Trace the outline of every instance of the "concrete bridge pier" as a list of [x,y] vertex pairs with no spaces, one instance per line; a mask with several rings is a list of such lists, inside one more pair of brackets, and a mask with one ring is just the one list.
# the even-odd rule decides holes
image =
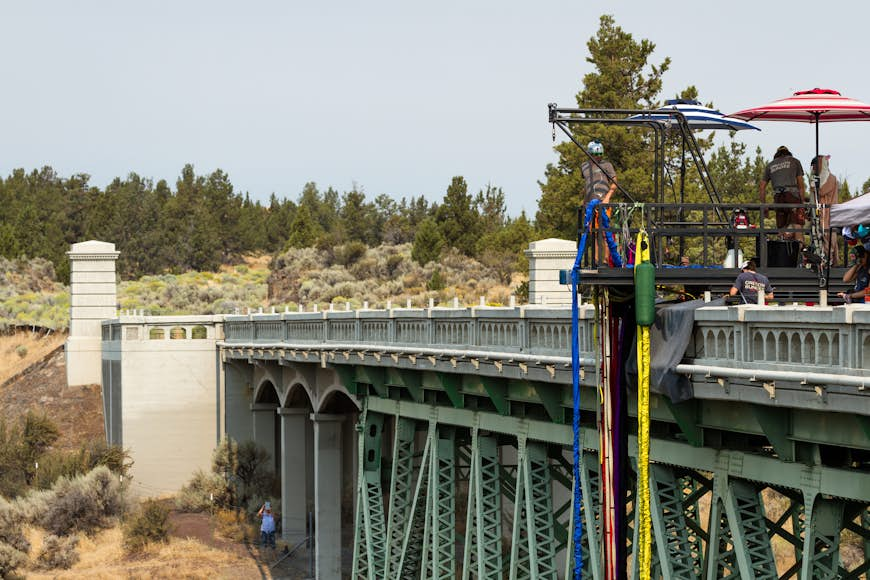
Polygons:
[[253,417],[253,439],[256,444],[262,447],[268,452],[270,459],[270,465],[273,471],[278,473],[277,466],[276,441],[276,427],[278,405],[273,403],[255,403],[250,406]]
[[277,412],[281,423],[281,474],[282,524],[283,538],[293,545],[303,540],[307,535],[308,498],[313,488],[309,483],[310,471],[308,458],[311,454],[312,440],[310,436],[309,410],[296,408],[279,408]]
[[341,514],[342,484],[342,424],[345,419],[345,415],[314,413],[310,415],[314,425],[314,440],[315,458],[314,462],[316,530],[315,535],[315,563],[316,577],[320,580],[341,579]]

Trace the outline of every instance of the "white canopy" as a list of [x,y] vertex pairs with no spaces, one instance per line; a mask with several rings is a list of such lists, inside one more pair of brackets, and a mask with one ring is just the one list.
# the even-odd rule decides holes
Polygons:
[[831,206],[831,216],[830,225],[833,227],[842,227],[859,224],[865,224],[870,223],[870,192],[863,195],[852,199],[846,202]]

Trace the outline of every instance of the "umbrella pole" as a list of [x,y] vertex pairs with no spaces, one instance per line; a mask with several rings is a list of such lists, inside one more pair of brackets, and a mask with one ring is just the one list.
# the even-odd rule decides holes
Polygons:
[[819,152],[819,126],[820,112],[814,112],[815,120],[815,146],[816,166],[813,170],[814,200],[815,204],[818,206],[820,202],[819,194],[820,182],[819,166],[821,162],[818,160]]

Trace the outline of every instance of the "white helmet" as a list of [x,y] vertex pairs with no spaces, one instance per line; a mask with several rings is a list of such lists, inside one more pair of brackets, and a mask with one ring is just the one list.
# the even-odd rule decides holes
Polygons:
[[590,141],[587,146],[587,152],[591,155],[601,156],[604,152],[604,148],[602,144],[597,140]]

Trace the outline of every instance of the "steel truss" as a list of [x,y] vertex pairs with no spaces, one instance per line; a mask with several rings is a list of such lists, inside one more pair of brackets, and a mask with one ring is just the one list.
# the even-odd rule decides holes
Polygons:
[[[443,423],[433,407],[427,419],[420,404],[408,416],[366,410],[361,418],[353,579],[492,579],[564,578],[571,567],[571,488],[570,467],[565,458],[566,443],[560,435],[548,441],[530,439],[529,432],[546,433],[527,420],[483,421],[484,413],[454,413]],[[733,451],[728,464],[712,470],[658,462],[651,465],[650,484],[653,537],[653,578],[705,579],[734,578],[780,579],[859,578],[870,569],[870,498],[838,498],[825,493],[820,481],[808,476],[791,487],[778,480],[768,483],[735,476]],[[598,454],[590,443],[582,456],[584,578],[601,579]],[[632,548],[637,531],[633,510],[635,489],[629,489],[625,504],[629,578],[638,577]],[[839,555],[844,532],[864,550],[864,561],[845,567]],[[390,462],[380,462],[384,431],[392,432]],[[381,480],[390,479],[386,518]],[[792,562],[777,570],[774,543],[781,560]]]

